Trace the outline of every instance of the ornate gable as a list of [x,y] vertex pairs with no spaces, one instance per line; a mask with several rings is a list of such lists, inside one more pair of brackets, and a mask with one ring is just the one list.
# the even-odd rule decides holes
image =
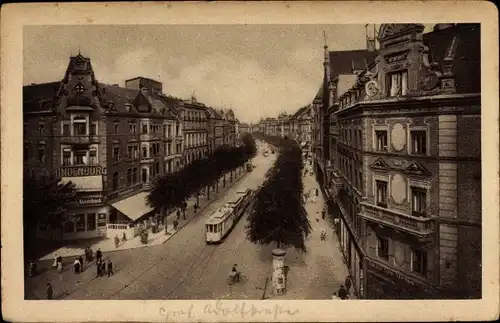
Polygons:
[[423,176],[430,176],[431,174],[431,172],[427,170],[427,169],[417,162],[414,161],[405,169],[405,173],[412,175]]
[[147,97],[141,92],[139,92],[133,102],[134,107],[136,108],[138,112],[143,113],[147,113],[151,112],[151,105]]
[[380,28],[379,35],[379,40],[382,41],[388,39],[393,38],[413,32],[422,32],[426,27],[422,24],[382,24]]
[[390,168],[386,162],[381,158],[377,158],[370,166],[372,169],[383,170],[389,170]]

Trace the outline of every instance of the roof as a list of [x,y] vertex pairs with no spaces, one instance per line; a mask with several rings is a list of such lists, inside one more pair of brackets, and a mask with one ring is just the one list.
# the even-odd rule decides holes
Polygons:
[[206,220],[205,224],[215,224],[220,223],[222,219],[226,218],[233,210],[233,209],[230,205],[225,204],[211,214],[208,220]]
[[455,85],[457,93],[481,93],[481,76],[480,71],[481,67],[480,24],[459,24],[445,29],[432,31],[423,35],[424,43],[430,48],[430,59],[439,64],[441,71],[446,55],[455,37],[456,51],[450,53],[453,57],[452,72],[455,76]]
[[126,112],[125,107],[126,102],[131,104],[136,97],[140,91],[140,90],[121,87],[118,86],[99,83],[100,94],[101,100],[101,105],[106,106],[107,102],[113,102],[118,112]]
[[330,79],[334,80],[333,79],[342,74],[353,74],[353,70],[363,70],[377,57],[378,53],[377,51],[369,51],[365,49],[361,50],[337,51],[329,51]]
[[42,111],[46,109],[46,106],[42,103],[46,102],[51,101],[55,99],[60,88],[61,82],[53,82],[37,84],[30,84],[32,85],[23,86],[23,112],[29,112]]
[[340,74],[342,75],[338,75],[337,93],[338,97],[342,96],[345,93],[350,89],[356,84],[357,76],[358,75],[350,74]]

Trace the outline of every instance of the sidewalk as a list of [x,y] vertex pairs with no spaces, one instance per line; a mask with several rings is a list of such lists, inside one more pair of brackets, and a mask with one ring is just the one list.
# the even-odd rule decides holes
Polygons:
[[[287,276],[287,289],[284,295],[277,296],[273,294],[272,286],[269,287],[269,299],[331,299],[332,294],[337,291],[349,274],[341,253],[339,242],[332,224],[328,217],[322,219],[321,212],[326,206],[323,196],[314,176],[308,173],[303,179],[303,190],[304,194],[309,196],[304,205],[311,225],[311,233],[306,239],[306,243],[307,253],[302,253],[290,248],[287,251],[285,265],[290,267]],[[326,233],[326,240],[321,240],[320,234],[323,229]],[[352,292],[349,296],[350,299],[356,299]],[[316,196],[316,189],[318,189],[318,196]]]
[[94,252],[99,249],[103,252],[111,252],[139,248],[154,246],[162,244],[166,242],[196,216],[203,212],[205,208],[246,174],[246,171],[233,175],[233,182],[230,181],[230,173],[226,174],[226,188],[223,187],[223,176],[219,181],[219,192],[210,191],[210,200],[207,201],[206,194],[199,194],[200,207],[195,215],[194,210],[194,205],[196,201],[196,196],[187,200],[188,207],[186,211],[186,219],[181,215],[177,230],[174,230],[173,222],[176,218],[176,210],[172,211],[166,218],[167,234],[165,232],[165,228],[154,234],[149,232],[147,244],[141,244],[140,235],[135,236],[134,238],[120,243],[117,248],[113,239],[104,238],[99,240],[80,240],[67,246],[62,247],[38,259],[41,260],[53,260],[56,254],[62,257],[75,257],[81,255],[84,259],[85,251],[85,247],[90,246]]

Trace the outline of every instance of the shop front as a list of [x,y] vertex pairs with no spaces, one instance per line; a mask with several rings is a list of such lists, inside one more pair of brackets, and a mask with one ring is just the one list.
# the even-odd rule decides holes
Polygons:
[[142,191],[118,201],[113,202],[111,205],[112,208],[110,218],[110,222],[108,225],[108,237],[120,236],[124,233],[130,235],[132,230],[136,236],[141,228],[152,229],[153,233],[161,229],[163,226],[162,220],[163,216],[155,212],[154,208],[148,205],[147,198],[148,192],[144,192]]
[[434,299],[438,298],[437,292],[429,285],[423,283],[411,278],[405,273],[390,267],[376,260],[366,257],[366,299],[392,299],[396,300],[407,299]]
[[363,261],[364,257],[363,253],[357,244],[351,232],[350,227],[343,217],[340,217],[340,228],[339,230],[340,234],[339,239],[343,255],[351,277],[352,287],[359,299],[365,298],[364,278],[365,280]]

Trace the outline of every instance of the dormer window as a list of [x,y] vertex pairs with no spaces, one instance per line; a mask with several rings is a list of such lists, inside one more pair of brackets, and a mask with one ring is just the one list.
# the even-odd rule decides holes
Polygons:
[[74,87],[76,93],[80,95],[84,93],[85,91],[85,87],[80,83],[78,83],[75,87],[75,89]]
[[389,79],[389,96],[393,97],[396,96],[403,96],[407,94],[408,85],[407,83],[408,79],[408,75],[407,71],[403,71],[394,73],[388,75]]

